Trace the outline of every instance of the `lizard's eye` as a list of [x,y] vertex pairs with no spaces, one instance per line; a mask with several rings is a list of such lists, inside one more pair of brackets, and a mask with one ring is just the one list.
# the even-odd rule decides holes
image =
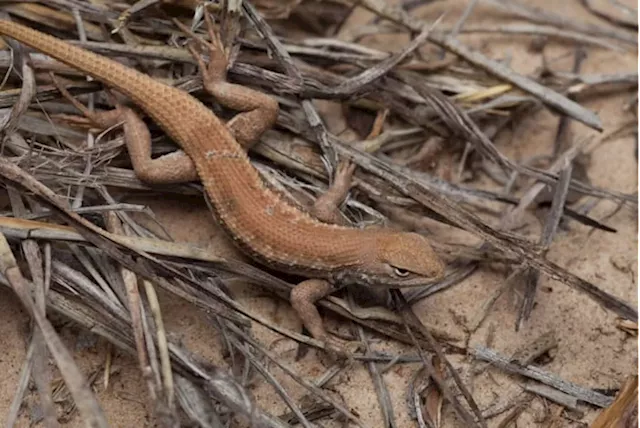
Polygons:
[[397,276],[401,277],[405,277],[409,275],[410,273],[408,270],[395,267],[394,268],[394,272]]

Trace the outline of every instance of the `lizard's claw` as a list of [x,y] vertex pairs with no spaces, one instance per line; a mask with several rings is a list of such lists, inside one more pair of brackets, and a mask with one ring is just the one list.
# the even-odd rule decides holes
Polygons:
[[228,51],[225,47],[220,36],[220,32],[216,30],[213,21],[209,12],[205,10],[204,16],[208,34],[211,41],[208,47],[211,54],[213,58],[213,52],[214,50],[216,55],[222,54],[226,60],[228,57]]
[[349,363],[353,361],[353,356],[360,348],[362,344],[357,341],[344,341],[328,335],[323,340],[325,347],[326,357],[328,357],[328,363],[335,363],[341,360],[347,360]]
[[[205,86],[209,85],[215,82],[225,81],[229,59],[229,50],[225,48],[221,38],[219,32],[215,27],[212,19],[209,13],[205,11],[204,15],[208,34],[211,41],[209,42],[196,34],[177,20],[173,20],[182,30],[193,39],[187,44],[187,48],[196,61]],[[203,50],[208,51],[209,60],[207,65],[198,51],[194,48],[196,43]]]

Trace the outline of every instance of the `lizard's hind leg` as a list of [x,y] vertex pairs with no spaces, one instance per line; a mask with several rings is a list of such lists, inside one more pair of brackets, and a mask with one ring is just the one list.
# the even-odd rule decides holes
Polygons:
[[107,91],[108,96],[115,106],[113,110],[95,112],[88,109],[67,91],[52,73],[51,77],[54,84],[63,96],[67,99],[91,121],[94,125],[105,129],[122,123],[123,127],[125,140],[134,171],[140,180],[151,184],[181,183],[198,180],[198,176],[195,166],[190,158],[181,149],[154,159],[151,156],[151,136],[148,128],[142,119],[131,109],[120,104],[112,94]]
[[[204,15],[208,32],[211,42],[207,42],[176,20],[176,24],[186,33],[192,37],[192,42],[186,46],[198,64],[199,71],[202,77],[204,88],[209,93],[221,104],[226,107],[240,112],[232,119],[226,125],[240,144],[247,149],[257,142],[262,134],[276,123],[279,110],[278,102],[272,97],[259,91],[240,85],[227,82],[228,50],[225,48],[218,32],[214,27],[213,21],[209,13],[205,11]],[[193,45],[197,44],[202,48],[208,51],[209,60],[207,65]]]

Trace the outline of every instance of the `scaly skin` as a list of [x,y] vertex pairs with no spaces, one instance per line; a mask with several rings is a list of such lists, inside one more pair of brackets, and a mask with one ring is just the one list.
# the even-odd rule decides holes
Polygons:
[[[314,301],[333,290],[327,283],[343,285],[354,283],[387,287],[405,287],[425,284],[442,277],[445,266],[422,235],[379,228],[360,229],[324,223],[288,203],[264,184],[257,170],[251,165],[245,148],[238,141],[247,127],[247,138],[258,137],[263,127],[270,127],[277,118],[277,102],[264,94],[223,82],[225,60],[217,56],[213,45],[209,83],[223,103],[238,110],[244,101],[264,102],[266,106],[257,117],[254,112],[238,114],[234,119],[236,128],[234,133],[209,108],[185,92],[161,83],[133,69],[24,26],[3,19],[0,23],[0,34],[10,37],[89,75],[124,94],[145,111],[181,148],[193,164],[214,208],[215,217],[240,248],[257,261],[277,270],[303,275],[311,280],[302,283],[291,298],[297,302],[308,300],[315,310]],[[327,339],[322,326],[316,326],[319,316],[304,314],[297,308],[305,324],[316,338]],[[129,130],[135,138],[148,131],[132,125]],[[146,174],[147,181],[164,181],[152,174]],[[242,115],[252,114],[251,121],[242,122]],[[207,72],[200,63],[206,83]],[[319,286],[318,279],[326,281],[324,286]],[[135,148],[128,142],[130,154]]]

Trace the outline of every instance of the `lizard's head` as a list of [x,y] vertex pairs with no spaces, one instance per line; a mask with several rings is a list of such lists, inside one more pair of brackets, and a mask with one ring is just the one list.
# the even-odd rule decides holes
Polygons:
[[362,249],[364,258],[358,267],[350,269],[350,273],[345,272],[339,275],[342,281],[369,284],[367,285],[390,287],[408,287],[424,285],[441,279],[445,272],[445,266],[443,262],[433,249],[426,238],[416,233],[397,232],[391,231],[382,233],[373,233],[370,247]]

